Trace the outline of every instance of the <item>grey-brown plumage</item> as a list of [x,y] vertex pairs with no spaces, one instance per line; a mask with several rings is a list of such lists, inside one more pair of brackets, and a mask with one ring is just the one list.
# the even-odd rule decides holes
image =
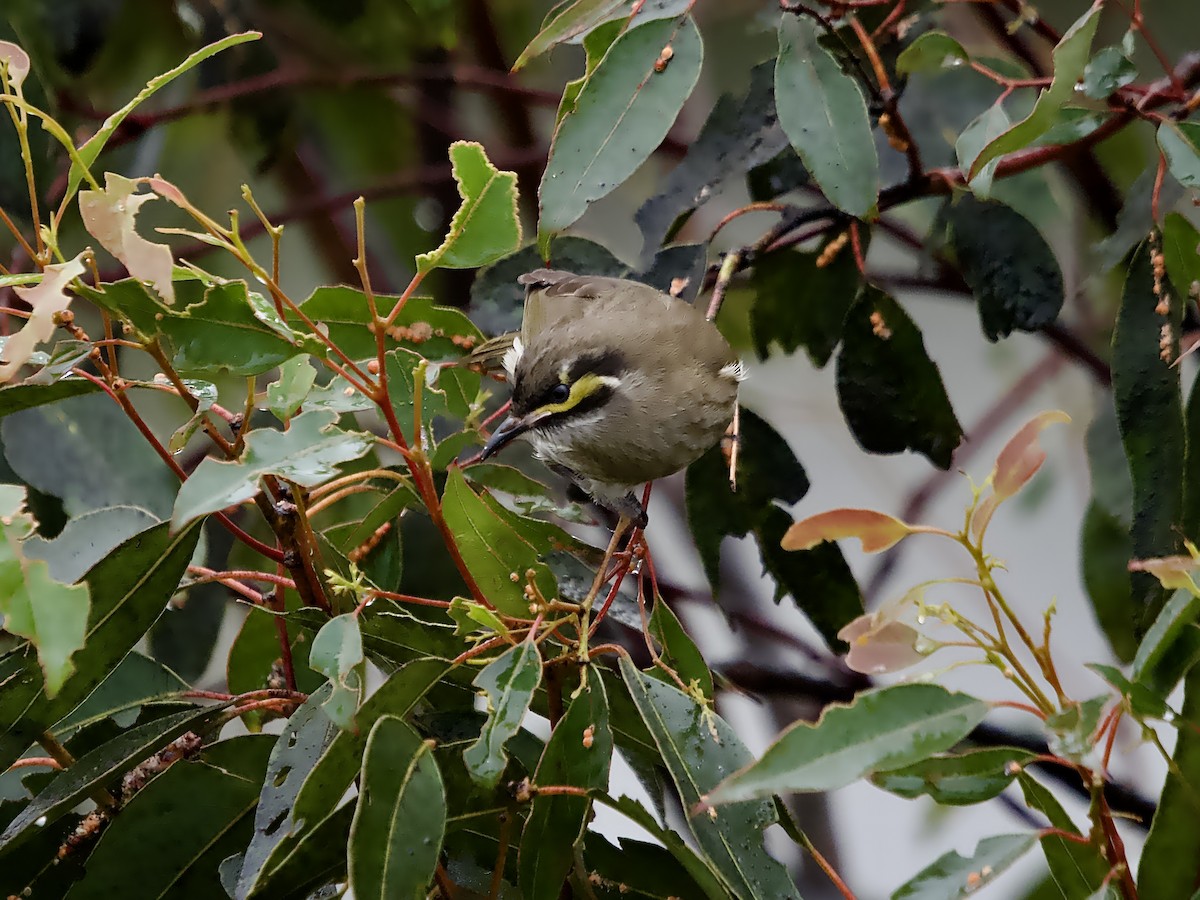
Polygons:
[[720,440],[731,421],[742,369],[726,340],[697,308],[638,282],[541,269],[519,277],[527,289],[523,330],[503,359],[513,387],[511,413],[485,449],[485,456],[519,435],[527,436],[539,456],[570,471],[575,480],[601,503],[644,524],[645,515],[630,491],[639,484],[669,475],[689,465]]

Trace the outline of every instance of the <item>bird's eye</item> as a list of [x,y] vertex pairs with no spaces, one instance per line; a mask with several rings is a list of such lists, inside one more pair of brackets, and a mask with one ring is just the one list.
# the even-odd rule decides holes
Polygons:
[[559,384],[549,392],[549,398],[552,403],[563,403],[570,397],[570,389],[568,385],[564,384]]

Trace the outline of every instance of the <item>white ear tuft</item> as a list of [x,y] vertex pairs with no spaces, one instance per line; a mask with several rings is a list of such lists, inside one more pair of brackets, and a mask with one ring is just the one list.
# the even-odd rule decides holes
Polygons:
[[508,379],[510,383],[514,381],[516,368],[523,354],[524,350],[523,345],[519,337],[514,337],[512,345],[505,354],[502,360],[503,367],[507,373]]
[[720,369],[718,374],[723,377],[740,383],[748,377],[748,371],[742,360],[737,361],[726,365]]

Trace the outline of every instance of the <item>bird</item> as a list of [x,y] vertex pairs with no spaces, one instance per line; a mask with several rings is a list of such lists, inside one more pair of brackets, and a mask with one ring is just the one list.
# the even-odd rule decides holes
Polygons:
[[479,458],[487,459],[520,437],[532,443],[535,454],[587,492],[598,505],[619,515],[618,530],[630,524],[643,529],[649,520],[634,488],[684,469],[720,441],[734,419],[739,386],[746,370],[717,327],[691,304],[637,281],[539,268],[516,279],[527,289],[521,331],[489,340],[474,353],[475,362],[500,361],[511,387],[511,410],[483,447]]

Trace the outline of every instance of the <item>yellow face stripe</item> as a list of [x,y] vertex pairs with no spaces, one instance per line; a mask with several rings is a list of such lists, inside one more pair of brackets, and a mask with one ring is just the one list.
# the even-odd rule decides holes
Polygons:
[[614,387],[619,383],[619,379],[609,376],[602,376],[589,373],[580,377],[571,387],[569,397],[561,403],[544,405],[536,410],[535,414],[541,417],[566,412],[572,409],[585,399],[604,387]]

